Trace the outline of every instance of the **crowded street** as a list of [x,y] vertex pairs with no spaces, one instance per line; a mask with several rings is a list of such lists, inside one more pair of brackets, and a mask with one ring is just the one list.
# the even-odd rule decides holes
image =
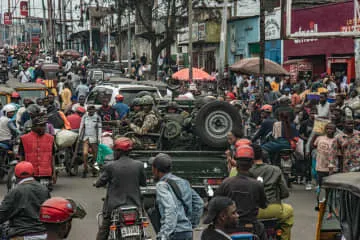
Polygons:
[[304,240],[360,240],[360,0],[135,0],[0,0],[0,240]]
[[[91,186],[94,180],[95,182],[95,178],[90,178],[86,179],[62,176],[61,179],[52,193],[52,196],[57,196],[70,197],[80,201],[85,207],[88,214],[82,221],[73,221],[73,227],[68,239],[95,239],[98,227],[96,216],[102,210],[102,203],[101,198],[103,198],[105,194],[105,189],[97,189]],[[303,187],[295,186],[291,193],[291,197],[286,201],[294,206],[295,206],[295,214],[296,224],[294,225],[292,235],[294,239],[314,239],[314,235],[316,222],[316,212],[314,211],[315,201],[315,194],[312,192],[305,191]],[[200,239],[201,231],[204,227],[203,224],[200,228],[194,231],[194,239]],[[2,193],[0,196],[2,199],[7,191],[5,185],[1,184],[0,192]],[[149,227],[147,231],[154,240],[155,238],[153,230]]]

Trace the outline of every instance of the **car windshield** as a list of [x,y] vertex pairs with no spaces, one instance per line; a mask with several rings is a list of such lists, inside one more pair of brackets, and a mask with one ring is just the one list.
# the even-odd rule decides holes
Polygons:
[[57,71],[45,71],[45,78],[48,79],[54,80],[57,79]]
[[29,90],[25,91],[18,91],[19,95],[20,94],[22,101],[25,98],[29,98],[33,101],[35,102],[37,98],[44,98],[45,96],[45,91],[43,90]]
[[[87,104],[91,104],[100,105],[102,104],[102,100],[104,96],[110,98],[112,97],[113,90],[108,88],[102,87],[98,87],[92,91],[89,95],[87,99]],[[137,88],[133,89],[122,89],[118,92],[124,96],[124,103],[129,105],[139,92],[149,92],[153,97],[158,98],[160,97],[156,89],[142,89]]]
[[154,98],[158,98],[160,97],[157,92],[156,89],[122,89],[124,90],[120,90],[120,94],[124,96],[124,103],[128,104],[132,104],[131,103],[136,96],[139,92],[149,92]]
[[104,97],[111,98],[112,96],[112,89],[107,88],[103,87],[99,87],[95,89],[89,94],[87,101],[87,104],[91,104],[100,105],[102,104],[102,101]]

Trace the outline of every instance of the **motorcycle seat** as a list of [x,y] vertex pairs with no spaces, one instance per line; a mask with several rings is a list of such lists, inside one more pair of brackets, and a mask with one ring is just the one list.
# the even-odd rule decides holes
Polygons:
[[0,143],[0,151],[3,150],[9,150],[10,148],[10,146],[6,144],[2,143]]
[[274,225],[278,224],[279,220],[278,218],[270,218],[268,219],[258,219],[259,222],[263,223],[265,227],[268,226],[276,226]]
[[281,150],[280,150],[279,154],[282,155],[290,155],[295,151],[292,149],[283,149]]

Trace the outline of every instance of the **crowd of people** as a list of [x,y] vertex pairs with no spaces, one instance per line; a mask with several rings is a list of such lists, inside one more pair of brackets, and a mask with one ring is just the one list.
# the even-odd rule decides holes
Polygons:
[[[213,101],[225,101],[237,108],[244,121],[235,126],[228,134],[229,148],[226,153],[229,178],[224,180],[209,203],[204,223],[209,225],[202,233],[201,240],[231,239],[231,235],[241,231],[254,233],[261,239],[268,239],[260,219],[278,218],[283,232],[281,239],[290,239],[294,218],[293,208],[281,201],[289,196],[288,184],[282,173],[277,153],[290,148],[297,153],[296,165],[299,181],[304,183],[309,191],[314,181],[320,187],[325,176],[340,172],[356,171],[360,168],[359,131],[360,101],[359,92],[352,80],[349,84],[337,77],[324,75],[307,81],[291,82],[290,78],[266,79],[263,94],[259,92],[257,81],[252,77],[235,73],[233,88],[219,95],[205,96]],[[113,144],[114,162],[104,165],[95,187],[107,187],[107,197],[104,203],[104,219],[96,239],[108,239],[111,211],[118,206],[130,203],[142,209],[140,187],[147,184],[143,162],[132,160],[130,156],[131,150],[145,145],[140,136],[159,131],[161,120],[152,97],[147,95],[133,100],[131,106],[124,103],[124,96],[120,93],[115,96],[115,104],[110,105],[111,100],[106,96],[102,96],[102,106],[98,109],[92,104],[85,105],[85,100],[94,85],[89,86],[85,78],[86,70],[77,69],[68,62],[63,66],[67,75],[60,78],[56,94],[49,92],[46,97],[34,100],[13,92],[11,96],[11,103],[2,106],[0,121],[0,143],[13,147],[13,138],[20,137],[19,155],[21,162],[14,168],[18,186],[8,193],[0,206],[0,223],[10,220],[10,234],[12,238],[31,236],[35,239],[61,239],[66,237],[70,230],[72,217],[85,217],[85,211],[71,199],[51,198],[48,190],[36,181],[37,175],[56,176],[54,161],[56,131],[63,129],[77,131],[82,147],[83,172],[82,177],[87,177],[90,168],[88,160],[90,152],[96,160],[103,133],[111,130],[110,122],[118,120],[136,134],[128,138],[123,137],[115,139]],[[170,156],[161,152],[149,161],[156,184],[156,208],[149,211],[149,216],[157,233],[157,240],[190,240],[193,236],[193,229],[199,225],[204,208],[204,202],[187,181],[171,173],[173,164]],[[45,75],[40,66],[31,64],[25,64],[18,77],[19,82],[33,82]],[[180,97],[194,99],[200,94],[196,88],[184,88]],[[176,103],[169,103],[166,112],[173,113],[179,110]],[[252,123],[254,131],[248,136],[242,124]],[[146,64],[147,58],[143,55],[141,62]],[[156,218],[156,210],[160,218]]]

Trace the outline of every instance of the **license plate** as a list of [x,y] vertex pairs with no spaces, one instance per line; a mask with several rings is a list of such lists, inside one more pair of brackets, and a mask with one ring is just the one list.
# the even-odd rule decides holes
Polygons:
[[291,159],[286,159],[288,160],[283,159],[282,158],[281,163],[282,168],[291,168],[292,167],[292,163]]
[[140,227],[138,226],[128,226],[130,227],[125,227],[121,228],[121,235],[124,239],[124,237],[135,236],[139,236],[140,234]]

